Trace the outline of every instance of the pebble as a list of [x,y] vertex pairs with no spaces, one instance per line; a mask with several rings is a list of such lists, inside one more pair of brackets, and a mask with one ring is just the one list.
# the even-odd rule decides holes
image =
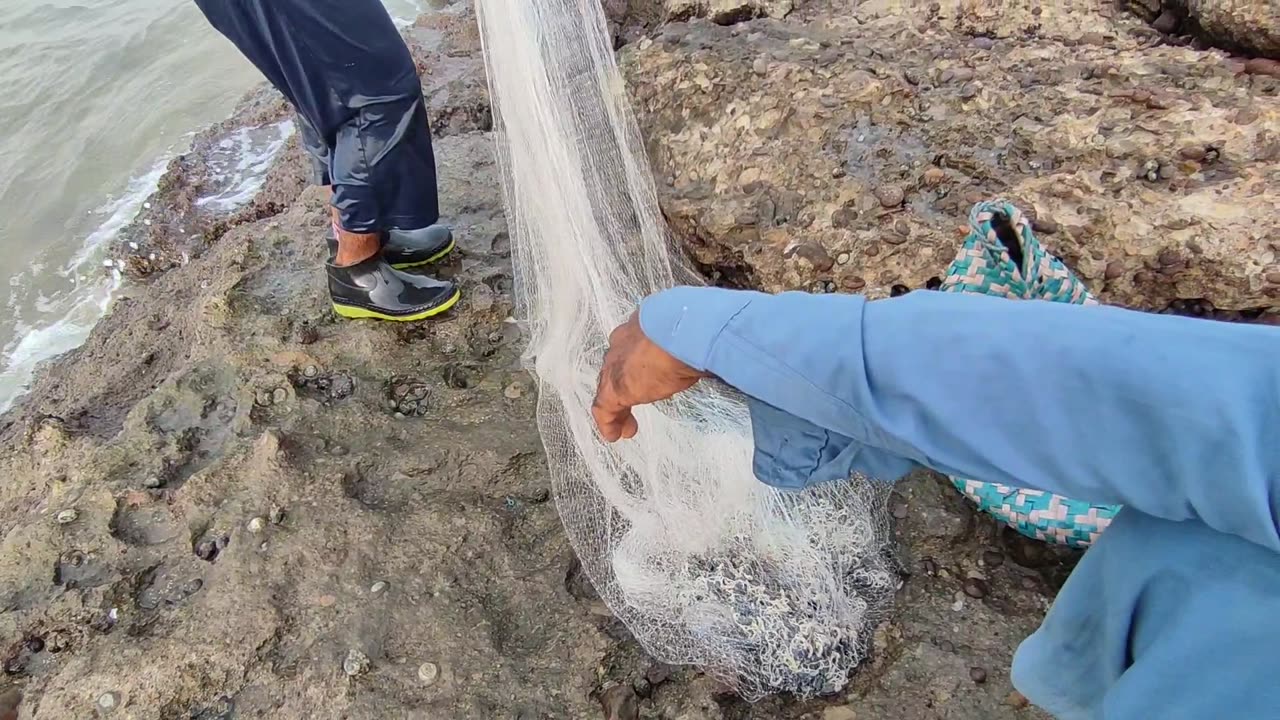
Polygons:
[[370,663],[369,658],[362,652],[353,648],[348,653],[342,665],[344,671],[348,676],[355,677],[367,671]]
[[1179,152],[1179,155],[1184,159],[1192,161],[1202,161],[1205,157],[1205,147],[1196,145],[1198,146],[1190,146],[1182,148]]
[[420,680],[424,685],[429,686],[433,685],[437,680],[439,676],[439,668],[435,663],[429,662],[423,662],[418,669],[418,676]]
[[856,276],[851,276],[842,279],[841,283],[844,288],[848,290],[855,291],[860,290],[865,287],[866,282],[862,277]]
[[152,205],[150,202],[145,202],[143,206],[145,210],[146,209],[151,209]]
[[286,511],[280,507],[274,507],[269,514],[269,519],[271,523],[277,525],[282,524],[286,516]]
[[61,511],[56,516],[56,521],[60,524],[66,525],[71,523],[78,519],[78,511],[73,508],[69,508]]
[[986,37],[975,37],[970,44],[975,48],[983,50],[990,50],[995,46],[995,42],[992,38]]
[[305,377],[309,378],[313,378],[317,376],[319,372],[318,367],[314,365],[309,365],[304,369],[303,373]]
[[1173,33],[1177,28],[1180,22],[1178,14],[1172,10],[1164,10],[1152,23],[1152,27],[1158,31],[1166,34]]
[[883,207],[890,208],[900,206],[905,198],[904,191],[899,187],[895,185],[886,185],[878,187],[875,191],[875,196]]
[[851,257],[849,253],[845,252],[846,253],[839,253],[837,257],[837,263],[841,265],[845,265],[850,261]]
[[377,581],[371,586],[370,590],[371,594],[378,594],[384,591],[388,584],[384,581]]
[[518,383],[512,383],[503,390],[504,397],[511,400],[516,400],[523,396],[524,392],[523,387]]
[[972,681],[977,684],[982,684],[986,682],[987,676],[987,672],[983,667],[970,667],[969,676]]
[[1060,229],[1060,225],[1051,217],[1047,215],[1043,215],[1037,217],[1032,224],[1033,230],[1048,235],[1057,233]]
[[1104,273],[1105,280],[1113,280],[1119,278],[1124,272],[1124,266],[1122,262],[1117,260],[1107,263]]
[[265,528],[266,520],[261,517],[254,517],[248,522],[247,527],[250,532],[255,533],[259,533]]
[[850,208],[840,208],[833,212],[831,216],[831,223],[833,227],[839,229],[851,227],[857,221],[857,211]]
[[1026,707],[1030,704],[1026,697],[1017,691],[1016,690],[1009,693],[1005,700],[1005,705],[1006,705],[1015,709],[1021,709]]
[[215,559],[219,551],[216,543],[212,540],[205,539],[199,542],[195,547],[194,552],[200,559],[211,562]]
[[946,172],[936,166],[932,166],[924,171],[922,178],[925,184],[932,186],[938,185],[946,178]]
[[272,393],[265,391],[261,391],[256,394],[255,399],[256,403],[260,406],[270,406],[272,403]]
[[921,563],[922,568],[927,575],[934,576],[939,572],[939,567],[936,561],[931,558],[925,558]]
[[962,588],[965,594],[974,599],[980,599],[984,597],[988,594],[988,585],[983,581],[976,578],[968,578],[963,583]]
[[753,63],[753,71],[758,75],[764,76],[768,70],[769,64],[767,59],[763,57],[758,57]]
[[599,699],[605,715],[605,720],[637,720],[639,716],[638,700],[632,687],[628,685],[615,685],[602,692]]
[[1004,563],[1004,555],[998,551],[988,550],[983,552],[982,559],[984,566],[991,568],[999,567]]
[[1264,280],[1269,283],[1276,284],[1280,284],[1280,271],[1273,272],[1269,272],[1264,275]]
[[822,720],[857,720],[858,716],[854,710],[848,707],[843,707],[838,706],[826,708],[822,715]]
[[288,392],[283,388],[276,388],[272,393],[271,397],[274,404],[280,404],[285,402],[288,398]]
[[111,710],[118,706],[119,700],[118,694],[113,692],[108,692],[99,696],[97,700],[98,707],[104,710]]
[[909,512],[906,502],[896,501],[891,505],[891,513],[893,517],[900,520],[904,519],[908,516]]
[[144,487],[153,489],[161,487],[164,484],[160,477],[152,475],[146,478],[143,483]]

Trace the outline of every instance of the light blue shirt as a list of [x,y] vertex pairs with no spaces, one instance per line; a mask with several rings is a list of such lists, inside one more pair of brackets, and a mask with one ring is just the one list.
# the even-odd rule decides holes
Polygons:
[[736,387],[750,398],[758,479],[784,489],[844,479],[854,472],[893,481],[920,465],[948,474],[1048,491],[1080,500],[1126,506],[1065,585],[1041,628],[1019,648],[1013,671],[1015,685],[1033,702],[1061,718],[1280,718],[1280,451],[1280,330],[1166,316],[1109,308],[926,291],[874,303],[853,295],[767,294],[709,288],[676,288],[647,298],[639,319],[647,336],[677,358]]

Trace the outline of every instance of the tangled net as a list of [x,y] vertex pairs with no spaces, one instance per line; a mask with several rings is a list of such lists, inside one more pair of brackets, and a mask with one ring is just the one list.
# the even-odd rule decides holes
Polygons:
[[728,682],[747,700],[780,690],[806,696],[839,690],[867,651],[869,635],[891,599],[898,580],[886,551],[886,485],[859,479],[791,494],[775,491],[754,479],[748,408],[731,391],[706,383],[670,401],[636,410],[641,431],[634,440],[607,446],[598,439],[589,410],[609,331],[627,319],[644,296],[675,285],[700,283],[669,242],[637,127],[627,103],[598,0],[477,0],[512,245],[518,302],[531,339],[525,360],[539,383],[538,417],[560,516],[591,583],[649,653],[666,663],[698,665]]

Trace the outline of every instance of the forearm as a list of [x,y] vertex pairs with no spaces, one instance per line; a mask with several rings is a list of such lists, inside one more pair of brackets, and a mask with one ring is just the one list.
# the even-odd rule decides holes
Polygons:
[[1044,490],[1097,503],[1120,503],[1169,520],[1199,519],[1213,527],[1280,550],[1275,519],[1280,511],[1280,332],[1265,328],[1196,321],[1119,310],[928,292],[871,304],[856,296],[792,294],[770,295],[682,287],[647,300],[640,316],[647,336],[683,361],[713,374],[761,401],[852,440],[950,474]]

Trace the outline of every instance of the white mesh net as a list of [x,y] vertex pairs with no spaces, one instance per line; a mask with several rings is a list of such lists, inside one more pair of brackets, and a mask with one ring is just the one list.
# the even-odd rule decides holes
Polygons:
[[560,515],[588,576],[605,601],[651,655],[667,663],[697,665],[727,681],[748,700],[779,690],[806,696],[840,689],[866,653],[870,632],[892,597],[897,579],[887,555],[884,486],[852,481],[799,493],[779,493],[753,479],[749,415],[734,393],[706,382],[672,401],[636,410],[640,431],[634,440],[608,445],[599,440],[589,411],[608,333],[627,319],[644,296],[675,285],[701,283],[670,245],[636,124],[630,112],[598,0],[477,0],[514,255],[518,300],[531,337],[527,358],[540,386],[538,413]]

